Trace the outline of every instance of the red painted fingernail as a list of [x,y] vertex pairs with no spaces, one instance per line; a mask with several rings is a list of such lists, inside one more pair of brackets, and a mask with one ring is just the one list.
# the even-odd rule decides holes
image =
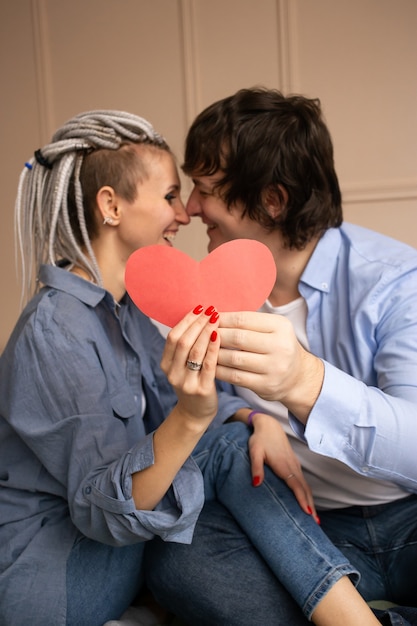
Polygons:
[[201,313],[203,310],[203,306],[199,305],[194,308],[193,313],[197,315]]
[[258,476],[254,476],[252,480],[252,485],[255,487],[259,485],[261,481],[260,477]]
[[307,506],[307,510],[310,515],[312,515],[313,512],[311,507],[309,506]]
[[207,316],[211,316],[214,312],[215,311],[215,307],[213,306],[209,306],[205,311],[205,313]]
[[213,331],[210,336],[210,340],[213,342],[215,342],[217,338],[217,332],[215,331]]
[[216,312],[214,312],[211,316],[209,322],[213,324],[219,319],[219,314]]
[[317,516],[316,515],[315,520],[318,525],[321,525],[321,521],[319,517]]

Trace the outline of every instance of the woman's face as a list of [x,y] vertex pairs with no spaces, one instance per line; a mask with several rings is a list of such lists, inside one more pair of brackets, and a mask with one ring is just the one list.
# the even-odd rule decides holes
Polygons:
[[128,256],[139,247],[157,244],[171,246],[181,224],[188,224],[190,220],[180,196],[180,181],[175,163],[171,154],[164,150],[149,148],[144,150],[142,145],[140,155],[143,161],[147,175],[137,185],[137,197],[132,203],[120,197],[117,198],[118,209],[120,213],[120,220],[118,228],[118,235],[120,243]]
[[232,240],[245,238],[263,241],[267,234],[264,228],[245,214],[242,218],[243,207],[237,204],[229,209],[219,194],[215,186],[221,175],[215,174],[211,176],[198,176],[192,178],[194,187],[187,202],[186,209],[189,216],[199,216],[207,228],[207,234],[209,238],[208,249],[209,253],[220,245]]

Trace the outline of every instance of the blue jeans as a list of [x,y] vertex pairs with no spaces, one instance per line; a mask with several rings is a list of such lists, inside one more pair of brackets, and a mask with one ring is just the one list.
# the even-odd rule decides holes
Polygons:
[[385,599],[406,607],[392,609],[384,614],[375,611],[382,624],[417,624],[417,495],[412,495],[404,499],[388,504],[362,507],[356,506],[338,510],[320,512],[322,528],[337,547],[348,557],[350,561],[362,574],[358,589],[367,601]]
[[361,507],[357,506],[337,510],[320,512],[321,526],[334,544],[347,556],[349,560],[362,574],[358,589],[366,600],[386,599],[397,604],[410,605],[417,604],[417,494],[406,498],[389,504]]
[[[147,543],[145,551],[147,584],[157,601],[179,617],[188,626],[308,626],[310,623],[292,597],[276,577],[231,515],[222,505],[216,502],[206,502],[197,524],[192,545],[165,543],[158,538]],[[309,567],[306,561],[305,570]]]
[[74,545],[67,563],[67,626],[101,626],[107,621],[118,618],[129,606],[138,594],[143,584],[143,571],[142,564],[145,543],[140,543],[123,547],[114,547],[93,541],[82,536]]
[[[207,502],[197,524],[192,546],[177,544],[167,544],[158,539],[148,543],[145,551],[148,585],[159,602],[171,610],[189,626],[286,626],[309,626],[309,622],[293,599],[272,572],[227,510],[217,502]],[[417,626],[417,608],[400,606],[389,610],[374,610],[375,614],[383,626]],[[305,569],[310,567],[306,560]]]
[[[146,567],[148,584],[159,601],[191,624],[239,626],[258,624],[305,624],[319,602],[335,582],[345,575],[349,575],[357,582],[358,572],[329,540],[311,516],[302,511],[291,490],[266,467],[266,481],[256,488],[252,488],[250,465],[247,449],[249,431],[243,424],[232,424],[205,434],[193,455],[203,473],[205,481],[206,504],[198,522],[192,545],[166,544],[154,539],[146,549],[148,558]],[[253,601],[253,593],[260,597],[258,602]]]

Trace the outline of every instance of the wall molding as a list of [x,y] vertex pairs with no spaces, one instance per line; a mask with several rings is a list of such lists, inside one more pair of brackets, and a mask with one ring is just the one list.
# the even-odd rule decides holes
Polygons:
[[278,22],[277,29],[278,51],[279,83],[281,91],[285,94],[293,93],[297,91],[298,79],[298,62],[299,64],[296,4],[293,0],[276,0],[277,6],[277,18]]
[[38,106],[40,137],[41,142],[45,144],[49,142],[55,129],[54,101],[53,94],[51,65],[50,60],[49,33],[47,23],[47,13],[45,0],[31,0],[32,27],[34,46],[34,60],[36,76],[36,87]]
[[278,51],[279,83],[280,89],[284,94],[293,93],[296,82],[298,64],[297,43],[297,20],[295,10],[295,3],[290,0],[277,0],[277,35]]
[[372,181],[361,183],[351,183],[341,184],[343,200],[343,204],[356,204],[402,200],[417,200],[417,180],[413,179],[403,179],[405,180],[379,181]]
[[181,23],[183,71],[184,89],[185,117],[186,128],[188,128],[198,113],[202,108],[201,86],[199,76],[197,69],[197,53],[198,51],[196,38],[197,32],[194,0],[179,0],[179,11]]

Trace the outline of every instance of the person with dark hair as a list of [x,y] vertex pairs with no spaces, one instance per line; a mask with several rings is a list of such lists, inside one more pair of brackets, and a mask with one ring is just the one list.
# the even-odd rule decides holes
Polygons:
[[[200,184],[200,177],[210,177],[211,188],[218,192],[230,212],[238,205],[241,210],[240,218],[247,217],[269,231],[279,231],[286,248],[300,250],[331,227],[339,227],[342,222],[341,194],[333,162],[333,147],[329,132],[323,120],[318,100],[311,100],[298,96],[284,97],[273,91],[245,90],[234,96],[214,104],[198,116],[188,132],[183,171]],[[197,185],[188,203],[192,215],[195,198],[201,185]],[[271,211],[271,202],[279,203],[280,211]],[[209,251],[215,246],[210,236]]]
[[[265,463],[295,491],[305,480],[310,484],[323,531],[362,573],[358,588],[366,601],[385,599],[405,607],[392,609],[380,619],[387,624],[417,624],[417,577],[414,569],[417,558],[417,430],[415,426],[417,406],[417,250],[386,236],[345,222],[330,133],[324,120],[319,100],[263,88],[244,89],[205,108],[196,118],[187,134],[183,170],[195,183],[186,207],[189,215],[200,217],[207,228],[209,252],[231,240],[243,238],[258,240],[270,248],[276,262],[277,278],[270,296],[258,312],[221,313],[219,322],[221,342],[216,377],[234,388],[234,393],[248,403],[247,416],[238,415],[254,428],[250,444],[254,484],[262,485]],[[211,554],[213,538],[207,531],[216,527],[216,515],[221,521],[216,547],[230,565],[229,539],[239,537],[239,529],[225,531],[227,514],[219,505],[203,508],[191,547],[160,546],[158,556],[166,569],[155,566],[160,581],[153,580],[158,598],[175,606],[185,600],[181,592],[182,573]],[[259,565],[249,546],[240,565],[256,590]],[[219,586],[226,586],[231,595],[240,578],[225,581],[220,566],[214,574]],[[270,600],[261,593],[252,598],[254,613]]]
[[[247,414],[246,401],[216,391],[215,374],[220,343],[218,331],[219,316],[214,307],[199,303],[171,330],[166,342],[151,320],[138,310],[126,292],[125,273],[128,258],[139,248],[150,245],[171,246],[179,227],[190,222],[180,196],[180,182],[174,158],[167,144],[146,120],[126,112],[97,110],[77,115],[56,131],[52,140],[27,161],[20,177],[16,202],[16,227],[22,261],[24,298],[28,300],[0,360],[0,626],[99,626],[122,617],[120,623],[131,624],[129,608],[144,586],[144,546],[157,536],[165,542],[190,543],[205,498],[222,500],[266,558],[267,566],[285,581],[285,589],[276,578],[276,614],[287,625],[293,614],[305,623],[303,612],[317,624],[355,625],[345,620],[346,607],[353,606],[362,624],[373,626],[374,617],[354,587],[359,573],[324,535],[308,509],[310,490],[298,490],[299,503],[289,487],[274,475],[253,494],[247,445],[249,431],[244,423],[221,426],[229,417]],[[304,576],[303,563],[288,560],[288,546],[296,546],[314,566],[309,576]],[[209,577],[212,567],[210,558],[198,567]],[[263,531],[260,535],[253,517],[253,507]],[[280,594],[291,601],[280,610]]]

